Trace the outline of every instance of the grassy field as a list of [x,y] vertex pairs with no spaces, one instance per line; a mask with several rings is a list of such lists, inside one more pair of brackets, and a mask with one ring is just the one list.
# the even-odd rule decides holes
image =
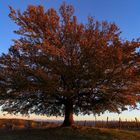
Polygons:
[[0,140],[140,140],[140,131],[128,131],[124,130],[108,129],[100,129],[85,127],[76,128],[71,128],[53,127],[55,128],[37,129],[32,129],[24,130],[26,129],[18,130],[0,130]]

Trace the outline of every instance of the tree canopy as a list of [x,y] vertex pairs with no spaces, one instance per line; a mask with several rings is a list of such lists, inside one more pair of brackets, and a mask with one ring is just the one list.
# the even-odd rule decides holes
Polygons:
[[14,40],[14,45],[10,47],[8,54],[3,54],[0,58],[0,103],[2,106],[3,111],[7,111],[11,113],[31,114],[30,113],[60,116],[65,116],[64,125],[70,126],[69,125],[73,124],[73,113],[77,115],[80,114],[99,114],[105,112],[105,111],[118,112],[125,110],[128,105],[135,108],[137,103],[140,99],[140,60],[139,53],[135,51],[139,46],[139,40],[137,39],[130,41],[121,39],[120,35],[121,33],[119,27],[114,23],[109,23],[106,21],[99,22],[92,17],[87,17],[87,24],[79,23],[76,16],[74,16],[74,7],[65,3],[63,3],[58,11],[52,8],[45,11],[43,6],[36,6],[30,5],[24,12],[14,10],[11,6],[9,16],[20,28],[14,32],[19,35],[19,38]]

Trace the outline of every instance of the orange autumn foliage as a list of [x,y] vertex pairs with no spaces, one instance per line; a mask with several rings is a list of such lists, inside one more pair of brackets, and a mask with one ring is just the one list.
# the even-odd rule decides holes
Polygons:
[[105,21],[101,22],[97,21],[92,17],[88,17],[88,22],[85,24],[79,22],[74,14],[74,10],[73,6],[63,3],[60,7],[59,12],[52,8],[46,11],[42,6],[30,6],[22,13],[21,11],[17,11],[10,7],[10,18],[20,27],[15,33],[19,35],[19,39],[14,39],[14,45],[10,47],[8,54],[2,55],[0,61],[1,72],[0,76],[1,86],[0,84],[1,104],[3,106],[3,110],[12,113],[30,114],[31,113],[51,115],[65,115],[64,125],[68,126],[73,124],[73,113],[77,115],[80,114],[99,114],[104,112],[107,110],[113,112],[119,112],[125,109],[129,106],[136,107],[136,103],[140,100],[140,60],[139,53],[135,51],[140,45],[139,40],[123,41],[120,36],[120,31],[115,23],[109,23]]

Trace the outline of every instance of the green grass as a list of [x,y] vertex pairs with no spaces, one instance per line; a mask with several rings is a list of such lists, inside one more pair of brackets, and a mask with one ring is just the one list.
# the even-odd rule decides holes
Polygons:
[[56,128],[39,129],[21,130],[5,131],[7,130],[0,130],[0,140],[140,140],[140,131],[132,131],[107,129],[100,129],[84,127],[78,128],[70,128],[54,127]]

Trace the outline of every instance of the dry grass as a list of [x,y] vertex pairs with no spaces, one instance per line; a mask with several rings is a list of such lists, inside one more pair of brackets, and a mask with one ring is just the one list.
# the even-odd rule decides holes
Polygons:
[[6,130],[0,130],[0,140],[140,140],[140,132],[138,131],[131,131],[107,129],[97,129],[89,127],[75,127],[71,128],[53,127],[49,127],[51,128],[41,129],[32,129],[24,130],[26,129],[18,130],[14,130],[10,131]]
[[[39,122],[23,120],[14,119],[10,120],[2,119],[4,120],[0,120],[0,129],[0,140],[140,140],[140,129],[139,131],[121,130],[117,129],[97,128],[85,126],[79,126],[70,128],[68,127],[61,127],[53,123],[43,123],[41,127],[38,126],[40,126]],[[6,129],[6,127],[3,127],[4,124],[10,123],[12,123],[14,129]],[[29,128],[25,127],[27,122],[31,122],[30,123],[32,127]]]

